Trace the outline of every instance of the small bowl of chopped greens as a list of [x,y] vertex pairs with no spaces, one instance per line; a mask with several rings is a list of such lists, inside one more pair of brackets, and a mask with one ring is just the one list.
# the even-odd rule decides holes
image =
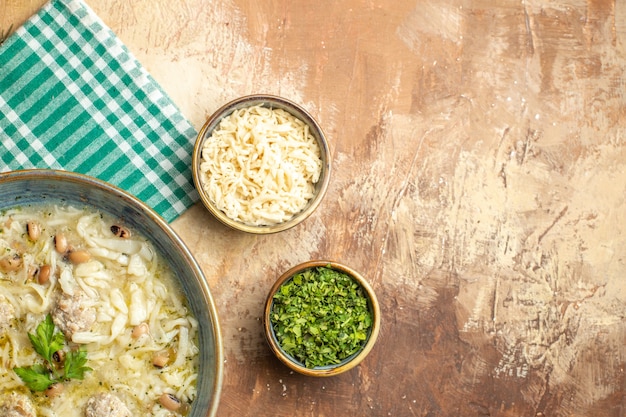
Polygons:
[[280,276],[271,289],[267,298],[263,318],[265,335],[271,349],[278,358],[291,369],[305,375],[323,377],[336,375],[349,370],[357,365],[368,355],[376,341],[380,326],[380,309],[373,289],[361,274],[346,266],[335,262],[322,260],[305,262],[290,269]]

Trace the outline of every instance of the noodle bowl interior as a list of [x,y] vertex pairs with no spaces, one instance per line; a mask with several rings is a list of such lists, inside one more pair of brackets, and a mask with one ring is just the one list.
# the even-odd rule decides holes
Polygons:
[[[0,415],[85,417],[108,416],[166,416],[186,414],[195,398],[198,367],[198,326],[188,307],[183,293],[172,272],[148,240],[127,229],[115,219],[89,208],[50,205],[21,207],[0,212],[0,356],[3,362],[0,377]],[[45,324],[53,323],[55,345],[49,361],[35,345]]]
[[321,148],[306,123],[285,110],[254,105],[236,110],[222,118],[215,129],[202,145],[202,158],[200,165],[202,188],[216,207],[232,220],[251,226],[270,226],[286,222],[302,211],[315,195],[315,185],[321,179],[322,167]]

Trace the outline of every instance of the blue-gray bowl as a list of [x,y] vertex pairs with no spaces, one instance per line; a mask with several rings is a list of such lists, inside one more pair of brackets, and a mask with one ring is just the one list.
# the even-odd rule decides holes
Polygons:
[[118,218],[122,218],[128,226],[150,239],[156,249],[168,263],[179,279],[192,311],[199,323],[200,364],[197,385],[197,396],[188,415],[190,417],[211,417],[216,416],[223,377],[223,349],[216,308],[206,280],[199,266],[183,242],[166,222],[147,205],[120,189],[103,181],[84,175],[65,171],[49,170],[24,170],[0,173],[0,210],[24,205],[45,203],[52,204],[56,202],[83,206],[87,205]]

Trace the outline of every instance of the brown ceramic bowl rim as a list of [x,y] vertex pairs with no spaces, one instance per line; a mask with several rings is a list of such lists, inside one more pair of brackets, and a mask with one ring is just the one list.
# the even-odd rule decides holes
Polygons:
[[[255,234],[271,234],[292,228],[306,219],[315,211],[321,202],[329,185],[331,170],[331,162],[329,146],[323,130],[313,116],[300,105],[286,98],[267,94],[254,94],[237,98],[223,105],[209,117],[201,129],[197,137],[192,156],[192,174],[195,187],[203,204],[215,218],[224,224],[234,229]],[[319,181],[315,186],[316,194],[302,211],[283,223],[265,226],[257,226],[245,224],[232,219],[216,207],[203,188],[200,170],[200,166],[202,158],[202,149],[206,139],[223,118],[229,115],[234,111],[243,108],[250,107],[256,105],[272,108],[279,108],[285,110],[309,125],[311,132],[319,145],[322,159],[322,173]]]
[[[360,273],[345,265],[334,261],[320,260],[313,260],[296,265],[285,272],[275,281],[269,292],[266,300],[263,318],[264,333],[270,348],[280,361],[296,372],[309,376],[322,377],[334,376],[347,371],[358,365],[369,354],[377,340],[380,328],[380,308],[375,294],[371,286]],[[275,337],[271,324],[270,315],[273,304],[273,296],[283,283],[289,280],[297,273],[311,268],[327,266],[333,269],[346,273],[359,283],[366,292],[374,320],[367,341],[360,351],[343,361],[339,364],[313,368],[308,368],[285,352],[280,346]]]

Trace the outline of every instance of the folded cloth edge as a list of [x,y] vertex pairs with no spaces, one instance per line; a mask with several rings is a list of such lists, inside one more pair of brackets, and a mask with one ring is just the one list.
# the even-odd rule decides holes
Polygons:
[[[181,126],[180,133],[185,136],[182,144],[175,141],[170,144],[183,148],[173,150],[182,159],[190,159],[191,151],[184,149],[185,145],[193,148],[193,139],[198,134],[173,101],[160,85],[141,64],[127,47],[90,7],[83,0],[50,0],[34,15],[12,33],[0,47],[8,46],[13,41],[13,37],[23,36],[26,32],[26,26],[47,13],[54,7],[61,7],[80,20],[81,25],[95,36],[99,37],[98,40],[119,55],[125,56],[122,64],[126,66],[125,71],[131,74],[138,87],[149,86],[154,94],[152,103],[157,106],[164,117],[172,119]],[[158,212],[166,221],[170,222],[174,220],[198,200],[197,194],[190,179],[191,175],[190,171],[185,171],[185,178],[176,177],[171,180],[171,185],[183,189],[184,196],[177,195],[169,190],[161,196],[172,208],[163,208],[163,201],[144,197],[140,199]],[[151,177],[154,181],[154,172],[145,172],[147,178]],[[112,182],[112,184],[132,193],[128,188]],[[62,166],[48,166],[49,168],[69,170]],[[28,165],[18,168],[38,168]],[[110,178],[99,178],[108,182]],[[91,175],[88,171],[81,173]],[[171,148],[167,151],[172,152]]]

